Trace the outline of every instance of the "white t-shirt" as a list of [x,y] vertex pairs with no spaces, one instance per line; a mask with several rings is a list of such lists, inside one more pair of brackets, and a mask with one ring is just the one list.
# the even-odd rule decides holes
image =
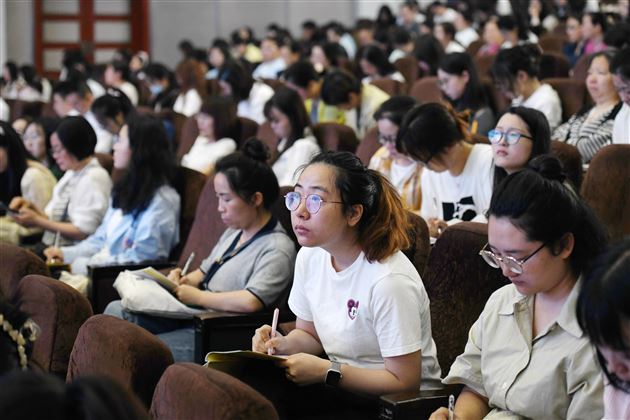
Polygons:
[[461,174],[453,177],[448,171],[438,173],[424,168],[421,179],[421,188],[423,196],[420,214],[425,220],[432,217],[440,219],[450,223],[455,223],[462,221],[487,222],[484,213],[489,207],[492,194],[493,182],[493,153],[490,145],[478,144],[474,145]]
[[465,48],[459,42],[455,41],[451,41],[447,46],[445,49],[445,54],[456,53],[465,52]]
[[612,140],[614,144],[630,144],[630,106],[625,102],[622,107],[619,111],[614,121],[613,132],[613,136]]
[[259,64],[254,71],[252,75],[253,79],[278,79],[278,73],[282,71],[286,68],[286,64],[282,58],[279,57],[273,60]]
[[[316,139],[312,135],[307,135],[306,137],[296,140],[291,147],[282,153],[273,165],[272,169],[278,180],[280,186],[293,186],[297,181],[298,177],[296,173],[299,167],[309,162],[311,158],[321,151]],[[282,151],[286,143],[286,139],[281,141],[278,148]]]
[[237,115],[243,117],[251,119],[255,121],[260,125],[264,123],[266,119],[264,113],[264,107],[266,102],[274,95],[274,91],[271,87],[264,83],[256,81],[253,85],[248,99],[240,101],[237,108]]
[[237,144],[233,139],[225,138],[215,141],[210,141],[206,138],[202,136],[198,136],[189,152],[182,157],[181,165],[200,172],[207,173],[209,167],[214,165],[219,159],[237,150]]
[[556,91],[549,84],[541,84],[540,87],[525,100],[521,97],[517,98],[512,102],[512,106],[522,106],[532,108],[540,111],[545,115],[549,123],[551,131],[552,131],[562,123],[562,108],[560,99]]
[[455,35],[455,40],[465,47],[467,48],[471,43],[479,39],[479,35],[475,29],[471,27],[469,27],[457,32]]
[[110,132],[102,127],[92,112],[88,111],[83,117],[88,121],[96,133],[97,141],[94,151],[97,153],[103,153],[108,154],[112,153],[114,135]]
[[202,100],[199,94],[196,89],[190,89],[184,94],[179,94],[173,106],[173,111],[184,115],[188,117],[192,116],[199,112],[202,104]]
[[123,82],[119,88],[128,98],[131,101],[132,105],[137,106],[139,101],[139,96],[138,92],[136,88],[132,83],[126,81],[124,82]]
[[9,121],[10,113],[9,107],[6,101],[2,98],[0,98],[0,121],[4,121],[7,122]]
[[297,254],[294,281],[289,298],[289,306],[297,317],[313,323],[325,351],[330,359],[354,366],[371,369],[384,369],[384,358],[400,356],[422,350],[422,389],[439,388],[440,368],[436,358],[436,347],[431,334],[429,300],[420,277],[413,265],[401,251],[381,262],[369,263],[362,252],[351,266],[340,272],[336,272],[332,265],[330,254],[321,248],[303,248]]

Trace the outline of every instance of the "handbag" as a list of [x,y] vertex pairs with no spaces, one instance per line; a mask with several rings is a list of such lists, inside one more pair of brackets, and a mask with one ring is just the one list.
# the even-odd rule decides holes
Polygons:
[[210,309],[199,309],[191,307],[183,303],[155,281],[143,278],[133,274],[130,271],[126,270],[119,274],[114,283],[114,287],[118,292],[122,299],[121,303],[122,307],[132,312],[136,312],[168,318],[185,319],[192,319],[195,315],[207,312]]

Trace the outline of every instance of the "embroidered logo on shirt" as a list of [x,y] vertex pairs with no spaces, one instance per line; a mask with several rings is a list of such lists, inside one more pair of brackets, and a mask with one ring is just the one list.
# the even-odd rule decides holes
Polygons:
[[348,315],[351,320],[354,320],[356,317],[358,312],[359,302],[360,301],[354,301],[353,299],[349,299],[347,303],[348,311]]

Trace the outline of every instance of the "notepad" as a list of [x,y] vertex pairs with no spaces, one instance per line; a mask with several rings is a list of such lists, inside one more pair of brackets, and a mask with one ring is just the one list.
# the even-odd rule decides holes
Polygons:
[[156,282],[163,287],[168,291],[172,293],[179,285],[169,279],[164,275],[152,267],[147,267],[140,270],[130,271],[130,273],[139,277],[146,279],[152,280]]
[[205,357],[206,364],[215,363],[232,362],[244,359],[259,360],[275,362],[284,360],[289,356],[285,355],[269,355],[265,353],[261,353],[248,350],[236,350],[232,351],[210,352]]

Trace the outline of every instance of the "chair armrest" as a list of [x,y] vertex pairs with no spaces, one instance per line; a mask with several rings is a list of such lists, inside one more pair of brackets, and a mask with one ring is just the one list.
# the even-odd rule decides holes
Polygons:
[[[193,320],[195,335],[194,362],[199,363],[204,363],[206,354],[211,351],[223,351],[251,349],[251,340],[256,329],[265,324],[272,324],[273,312],[269,310],[255,313],[240,313],[216,311],[211,311],[195,316]],[[296,318],[289,310],[280,310],[279,322],[288,322]]]
[[463,387],[462,385],[444,385],[442,389],[434,390],[423,390],[384,395],[380,397],[379,408],[379,420],[400,420],[423,419],[429,418],[432,413],[439,408],[448,406],[448,399],[451,394],[457,397]]
[[159,270],[159,269],[176,266],[176,262],[163,260],[161,261],[150,261],[138,263],[128,263],[101,265],[94,265],[88,266],[88,274],[92,281],[88,289],[88,297],[92,305],[94,314],[99,314],[103,312],[108,304],[112,301],[120,298],[113,285],[119,273],[125,270],[136,270],[151,266]]

